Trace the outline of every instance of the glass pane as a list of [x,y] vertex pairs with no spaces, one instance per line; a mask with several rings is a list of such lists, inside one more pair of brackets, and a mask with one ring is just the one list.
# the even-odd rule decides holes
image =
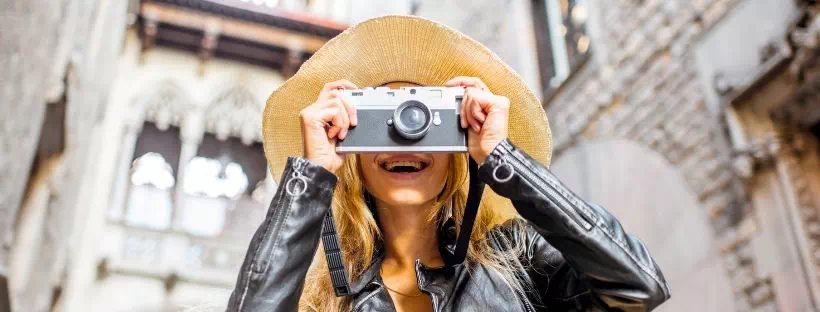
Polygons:
[[138,157],[133,163],[130,178],[131,185],[128,197],[128,207],[125,218],[125,222],[130,225],[158,229],[168,228],[171,222],[172,197],[175,180],[171,167],[162,155],[151,152]]
[[534,5],[534,21],[539,59],[541,67],[542,83],[546,89],[556,89],[575,73],[589,57],[591,46],[591,41],[586,31],[586,27],[589,17],[589,12],[587,1],[581,0],[537,0]]
[[214,198],[196,195],[185,194],[184,197],[185,202],[180,222],[181,227],[191,234],[201,236],[216,236],[221,233],[225,223],[225,214],[232,202],[229,198]]
[[184,204],[181,208],[180,223],[183,229],[192,234],[202,236],[216,236],[220,234],[225,224],[226,212],[235,205],[235,200],[243,195],[248,187],[248,178],[239,164],[224,159],[220,160],[198,156],[193,158],[185,168]]
[[240,165],[234,162],[230,162],[223,164],[220,160],[202,157],[194,157],[186,167],[185,178],[185,183],[183,189],[185,193],[199,195],[214,198],[221,197],[234,198],[244,192],[248,186],[248,179]]

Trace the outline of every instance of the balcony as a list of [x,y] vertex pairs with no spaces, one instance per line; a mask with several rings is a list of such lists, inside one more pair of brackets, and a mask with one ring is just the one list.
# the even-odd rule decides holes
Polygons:
[[348,27],[344,22],[348,19],[349,5],[346,1],[239,0],[146,0],[139,5],[138,20],[144,51],[148,51],[157,45],[189,51],[205,62],[214,57],[229,59],[280,70],[287,76],[292,75],[298,67],[328,40]]

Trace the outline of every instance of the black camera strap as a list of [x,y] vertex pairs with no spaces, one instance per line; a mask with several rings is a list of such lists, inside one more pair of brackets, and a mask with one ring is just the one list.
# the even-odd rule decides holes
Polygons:
[[331,208],[329,209],[324,219],[322,231],[322,241],[332,284],[337,297],[346,296],[350,295],[350,287],[345,268],[341,249]]
[[[441,255],[444,261],[447,266],[454,266],[463,263],[466,257],[472,230],[482,197],[485,185],[478,177],[478,166],[472,158],[469,158],[469,187],[465,210],[455,248],[451,251],[445,249]],[[351,295],[350,286],[344,264],[341,248],[336,230],[335,223],[332,213],[332,210],[328,210],[323,223],[322,236],[321,236],[331,279],[334,290],[337,297],[346,296]]]
[[461,264],[465,260],[475,219],[477,214],[482,197],[485,185],[478,177],[478,166],[472,158],[469,158],[469,184],[468,193],[464,215],[462,219],[460,230],[454,250],[450,254],[446,247],[441,255],[446,265],[451,266]]

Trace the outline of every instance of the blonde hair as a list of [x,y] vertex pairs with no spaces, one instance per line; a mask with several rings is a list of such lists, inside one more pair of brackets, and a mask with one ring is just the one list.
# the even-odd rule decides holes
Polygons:
[[[336,187],[331,208],[333,212],[342,247],[344,260],[351,282],[356,280],[373,262],[374,253],[381,238],[381,233],[375,216],[365,202],[365,192],[358,156],[348,154],[343,165],[337,173],[339,180]],[[516,236],[504,235],[492,230],[497,226],[515,217],[488,206],[487,202],[482,202],[472,232],[466,261],[471,264],[479,264],[497,271],[515,291],[527,291],[532,289],[532,284],[526,276],[521,276],[523,266],[519,259],[523,248],[523,231],[511,231],[507,233],[520,233]],[[428,221],[439,222],[450,216],[455,220],[457,231],[463,217],[468,187],[468,167],[466,154],[452,154],[446,182],[439,198],[430,211]],[[299,306],[299,311],[345,311],[351,309],[351,297],[336,297],[331,284],[324,252],[320,251],[316,255],[306,278],[304,290]],[[510,224],[521,226],[517,221]]]

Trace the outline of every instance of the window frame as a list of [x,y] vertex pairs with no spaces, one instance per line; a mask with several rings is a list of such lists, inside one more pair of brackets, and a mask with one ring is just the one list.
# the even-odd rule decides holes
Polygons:
[[[532,0],[532,15],[539,73],[539,80],[541,87],[543,102],[546,103],[551,99],[582,71],[591,58],[594,52],[591,42],[585,52],[579,52],[574,48],[575,53],[569,53],[566,38],[580,33],[591,41],[589,26],[590,22],[590,6],[589,1],[581,1],[587,11],[586,19],[582,26],[577,28],[568,20],[572,18],[571,11],[565,19],[561,14],[559,6],[561,0]],[[558,35],[555,27],[562,24],[568,29],[565,35]],[[557,22],[549,17],[560,17],[561,21]],[[561,80],[557,85],[552,82],[557,78]],[[563,51],[564,53],[556,55],[555,51]],[[557,64],[556,59],[562,59],[562,63]],[[555,6],[548,6],[551,1]],[[564,39],[559,41],[555,39]]]

